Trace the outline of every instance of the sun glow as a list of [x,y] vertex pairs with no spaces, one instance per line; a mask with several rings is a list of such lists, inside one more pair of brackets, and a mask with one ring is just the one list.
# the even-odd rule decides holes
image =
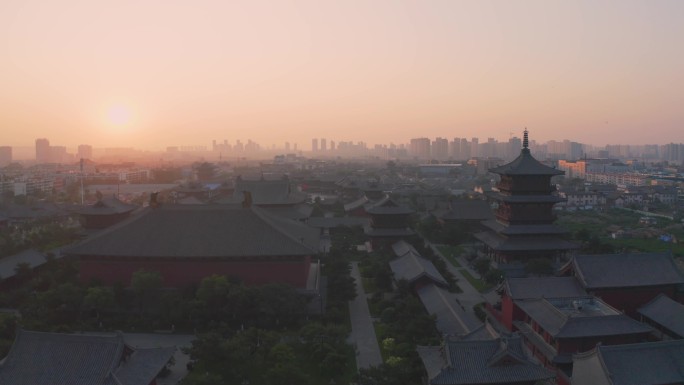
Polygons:
[[131,121],[131,113],[130,109],[124,106],[114,106],[109,109],[107,114],[108,120],[112,125],[117,126],[124,126],[128,125]]

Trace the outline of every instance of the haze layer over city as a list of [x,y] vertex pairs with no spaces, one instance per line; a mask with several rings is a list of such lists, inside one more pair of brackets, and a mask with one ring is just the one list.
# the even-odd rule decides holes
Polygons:
[[528,126],[537,142],[566,139],[590,145],[683,143],[684,43],[683,3],[678,1],[574,2],[523,1],[519,2],[314,2],[120,2],[50,1],[3,1],[0,5],[0,34],[4,43],[0,49],[0,145],[33,148],[35,139],[44,137],[74,152],[79,144],[90,144],[96,148],[115,147],[162,150],[170,146],[212,146],[212,140],[248,143],[249,139],[267,149],[298,145],[298,150],[310,150],[313,138],[374,144],[407,143],[416,137],[471,138],[506,140]]

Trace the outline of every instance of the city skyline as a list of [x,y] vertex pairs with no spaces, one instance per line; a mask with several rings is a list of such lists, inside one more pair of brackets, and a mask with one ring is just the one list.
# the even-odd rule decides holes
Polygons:
[[528,127],[539,142],[563,138],[594,145],[684,143],[684,113],[679,106],[684,98],[684,44],[680,44],[684,31],[684,3],[676,1],[601,3],[587,1],[570,3],[537,1],[509,2],[292,2],[204,2],[200,4],[161,2],[8,1],[0,4],[0,35],[6,43],[0,50],[0,146],[31,146],[36,137],[53,137],[53,141],[72,148],[85,142],[97,147],[128,147],[160,149],[182,143],[207,145],[213,140],[251,139],[270,148],[272,144],[296,143],[304,150],[315,137],[367,143],[405,143],[418,136],[506,139]]

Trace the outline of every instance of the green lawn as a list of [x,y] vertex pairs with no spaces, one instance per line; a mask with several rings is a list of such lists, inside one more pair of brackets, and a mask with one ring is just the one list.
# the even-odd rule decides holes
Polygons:
[[446,259],[455,267],[460,268],[462,267],[458,261],[457,261],[456,257],[462,253],[463,253],[463,248],[460,246],[442,245],[438,245],[437,248]]
[[625,248],[631,250],[636,250],[644,252],[655,252],[672,251],[675,256],[684,256],[684,244],[678,244],[666,243],[654,238],[645,239],[633,238],[622,238],[620,239],[607,239],[607,242],[613,245],[618,249]]

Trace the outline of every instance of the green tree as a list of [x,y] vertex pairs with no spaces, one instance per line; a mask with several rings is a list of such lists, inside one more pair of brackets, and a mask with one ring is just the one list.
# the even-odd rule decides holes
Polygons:
[[474,267],[477,272],[482,276],[483,276],[489,271],[490,267],[490,261],[487,259],[483,258],[481,259],[477,259],[473,264]]
[[151,301],[154,292],[162,287],[162,279],[161,274],[157,271],[139,270],[133,273],[131,281],[131,287],[136,297],[139,307],[139,313],[142,315],[144,311]]
[[100,318],[100,312],[114,307],[116,303],[114,290],[110,287],[95,286],[97,287],[91,287],[86,290],[83,301],[83,306],[94,311],[95,311],[98,319]]

